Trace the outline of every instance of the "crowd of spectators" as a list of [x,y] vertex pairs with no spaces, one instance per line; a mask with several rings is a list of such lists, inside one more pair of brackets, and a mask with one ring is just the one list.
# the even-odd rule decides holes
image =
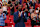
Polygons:
[[[40,25],[40,0],[0,0],[0,13],[4,13],[7,15],[5,16],[9,16],[9,21],[10,19],[10,15],[13,15],[16,11],[17,13],[17,9],[20,11],[23,11],[27,13],[27,20],[30,19],[31,21],[31,23],[32,27],[35,25]],[[20,9],[21,9],[22,10],[20,10]],[[0,15],[1,15],[2,14],[0,14]],[[1,20],[0,19],[0,21],[1,21]]]

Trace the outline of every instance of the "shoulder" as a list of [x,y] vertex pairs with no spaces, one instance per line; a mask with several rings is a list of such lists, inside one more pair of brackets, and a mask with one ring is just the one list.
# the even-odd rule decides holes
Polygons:
[[14,14],[12,15],[14,15],[18,12],[14,12]]

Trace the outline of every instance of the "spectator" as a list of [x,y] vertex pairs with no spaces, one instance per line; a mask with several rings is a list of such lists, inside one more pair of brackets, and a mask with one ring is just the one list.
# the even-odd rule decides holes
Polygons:
[[[19,11],[17,8],[18,11],[14,13],[14,22],[16,23],[15,26],[16,27],[25,27],[24,21],[25,23],[27,20],[26,14],[24,18],[24,12],[21,11],[22,6],[21,8],[22,5],[19,5]],[[21,12],[22,12],[22,13],[21,14]]]
[[11,14],[12,15],[13,15],[15,7],[15,2],[12,1],[12,4],[10,6],[11,12],[10,10]]
[[2,9],[0,9],[0,26],[5,26],[5,24],[6,14],[4,14]]
[[5,3],[3,7],[2,5],[3,12],[7,15],[7,7]]
[[25,9],[25,16],[28,20],[27,16],[28,18],[28,9]]
[[10,7],[11,3],[11,2],[12,1],[8,0],[8,5],[7,3],[8,7]]
[[35,3],[34,0],[31,2],[31,6],[33,6],[35,10]]
[[36,26],[36,17],[37,19],[36,9],[31,15],[31,21],[32,27],[34,27],[35,24]]
[[[7,26],[7,24],[8,24],[8,26],[12,24],[9,24],[11,20],[12,21],[12,17],[14,13],[14,22],[15,22],[15,27],[25,27],[25,25],[24,22],[28,21],[30,19],[29,23],[28,22],[26,24],[29,24],[30,25],[29,23],[31,23],[32,24],[32,27],[36,24],[38,25],[39,24],[40,25],[40,17],[39,16],[40,16],[40,0],[0,0],[0,26],[3,25],[3,26],[5,25],[5,26]],[[4,21],[6,18],[4,18],[5,14],[7,15],[7,21],[9,21],[9,23],[4,24]],[[1,9],[1,7],[3,8]],[[4,13],[6,13],[4,14]],[[4,15],[3,14],[4,14]],[[12,15],[12,16],[11,16]],[[28,19],[27,19],[28,18]],[[3,21],[3,22],[2,21]],[[30,22],[31,21],[31,22]],[[2,23],[2,24],[1,23]],[[14,24],[14,23],[13,23]],[[13,26],[13,25],[12,25]],[[27,25],[26,26],[27,26]]]
[[33,10],[33,6],[30,7],[32,8],[28,11],[31,13],[33,13],[34,9]]

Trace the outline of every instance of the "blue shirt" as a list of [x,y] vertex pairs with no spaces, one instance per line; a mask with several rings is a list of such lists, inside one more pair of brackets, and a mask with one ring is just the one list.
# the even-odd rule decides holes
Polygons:
[[3,13],[0,17],[0,26],[5,26],[5,24],[6,14],[5,15],[4,14],[5,18],[3,18]]
[[22,13],[20,19],[18,16],[19,11],[18,13],[18,11],[14,13],[14,22],[16,23],[15,26],[16,27],[25,27],[24,21],[25,23],[27,20],[27,19],[26,15],[24,19]]

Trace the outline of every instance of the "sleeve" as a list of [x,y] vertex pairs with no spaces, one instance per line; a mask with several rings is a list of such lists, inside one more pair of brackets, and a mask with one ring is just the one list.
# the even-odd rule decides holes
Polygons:
[[6,14],[3,16],[5,16],[4,20],[6,20]]
[[16,14],[14,14],[14,22],[16,23],[20,22],[21,18],[21,17],[16,16]]
[[24,19],[23,17],[25,23],[26,21],[27,23],[27,15],[25,15]]

